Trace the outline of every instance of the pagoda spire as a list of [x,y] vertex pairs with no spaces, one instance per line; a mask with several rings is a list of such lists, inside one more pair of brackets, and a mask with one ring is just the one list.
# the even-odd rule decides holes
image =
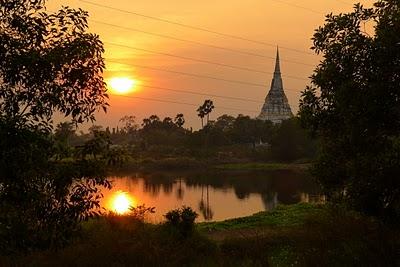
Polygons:
[[256,118],[263,120],[268,120],[274,123],[279,123],[293,116],[292,112],[283,88],[283,83],[282,79],[280,66],[279,47],[277,47],[277,52],[276,56],[275,69],[274,71],[270,89],[266,97],[265,102],[263,106],[260,115]]
[[276,60],[274,73],[276,74],[280,74],[281,73],[280,68],[280,61],[279,52],[279,48],[277,45]]

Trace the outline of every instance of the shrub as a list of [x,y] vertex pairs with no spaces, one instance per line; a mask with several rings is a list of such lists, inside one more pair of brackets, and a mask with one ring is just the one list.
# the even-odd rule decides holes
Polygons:
[[199,216],[198,215],[191,207],[187,207],[183,206],[182,208],[178,209],[172,210],[165,214],[165,218],[167,219],[167,223],[177,229],[179,233],[186,237],[193,233],[195,219]]
[[129,208],[131,212],[131,216],[134,218],[139,221],[144,222],[145,219],[147,214],[151,214],[155,213],[155,207],[146,207],[145,204],[134,207],[133,206]]
[[168,223],[174,226],[178,226],[180,222],[181,218],[181,213],[180,209],[174,209],[176,210],[172,210],[167,213],[166,212],[165,218],[166,218]]

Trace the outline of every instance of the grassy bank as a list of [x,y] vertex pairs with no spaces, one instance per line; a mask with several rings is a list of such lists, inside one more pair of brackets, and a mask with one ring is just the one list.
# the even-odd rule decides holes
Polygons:
[[322,205],[298,204],[287,206],[281,206],[271,212],[262,212],[246,217],[221,222],[201,223],[197,225],[192,235],[185,237],[168,225],[156,225],[141,223],[130,217],[106,217],[83,224],[82,236],[71,245],[61,250],[55,251],[37,252],[27,256],[0,258],[0,266],[396,266],[399,262],[397,251],[399,247],[398,231],[387,228],[370,219],[351,212]]
[[249,162],[247,163],[237,163],[221,164],[214,166],[216,168],[220,170],[231,170],[235,171],[235,170],[239,171],[266,170],[305,170],[309,167],[309,163],[263,163]]
[[239,266],[244,262],[250,266],[400,266],[400,243],[399,239],[400,234],[399,230],[390,229],[374,220],[357,213],[340,208],[325,205],[307,204],[303,203],[294,205],[280,206],[270,212],[261,212],[250,216],[218,222],[200,223],[197,230],[218,244],[220,251],[224,251],[225,255],[232,258],[239,258],[241,262]]
[[167,170],[194,170],[207,168],[209,162],[204,160],[204,161],[189,157],[169,157],[167,158],[162,158],[158,159],[152,158],[147,158],[133,159],[131,158],[123,164],[120,168],[121,170],[132,171],[155,171],[160,170],[158,171]]
[[273,163],[251,162],[241,162],[233,161],[226,164],[226,160],[222,161],[217,159],[212,160],[206,159],[200,159],[189,157],[170,157],[168,158],[162,158],[158,159],[152,158],[130,159],[121,166],[121,169],[128,170],[137,170],[141,171],[146,170],[185,170],[208,169],[212,169],[220,171],[257,171],[280,170],[304,171],[309,167],[309,163],[281,163],[277,162]]
[[250,216],[232,219],[219,222],[211,222],[199,223],[198,226],[199,231],[204,232],[243,229],[249,229],[257,227],[291,227],[304,225],[307,218],[318,215],[320,216],[327,211],[324,205],[314,205],[303,203],[293,205],[281,205],[271,211],[260,212]]

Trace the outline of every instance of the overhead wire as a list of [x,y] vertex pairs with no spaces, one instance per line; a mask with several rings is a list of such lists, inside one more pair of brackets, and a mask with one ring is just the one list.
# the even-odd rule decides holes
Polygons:
[[[136,64],[127,63],[110,59],[106,59],[106,61],[113,63],[136,67],[139,68],[148,69],[152,70],[166,72],[181,75],[194,77],[214,80],[226,82],[240,84],[259,87],[265,87],[265,85],[263,84],[255,83],[239,80],[234,80],[228,79],[212,76],[200,74],[190,73],[181,71],[177,71],[173,70],[154,67],[147,66]],[[301,80],[308,81],[308,79],[299,78],[299,77],[288,76],[284,76],[284,77],[296,79]]]
[[[223,33],[208,29],[163,19],[134,12],[120,9],[109,6],[99,4],[85,0],[77,0],[82,2],[117,11],[143,17],[196,30],[203,31],[226,37],[232,38],[255,43],[275,47],[275,44],[266,43],[262,41],[254,40],[239,36]],[[104,22],[92,20],[93,22],[110,26],[157,36],[185,42],[190,42],[196,44],[237,53],[254,56],[273,59],[275,58],[260,54],[239,50],[188,40],[162,34],[154,33]],[[130,64],[113,60],[106,60],[109,62],[128,65],[141,68],[172,73],[177,74],[209,79],[254,86],[265,87],[265,84],[260,84],[242,81],[228,79],[205,75],[170,70],[135,64]],[[193,58],[167,53],[134,47],[108,42],[108,44],[137,50],[157,54],[189,60],[226,67],[254,72],[271,74],[273,73],[269,72],[226,64],[207,60]],[[205,94],[182,90],[152,86],[143,85],[141,86],[151,88],[199,95],[208,96],[244,101],[262,103],[262,101],[211,94]],[[188,105],[193,106],[198,106],[195,104],[184,102],[164,100],[153,98],[147,98],[135,96],[118,95],[114,94],[112,95],[144,100]],[[320,14],[320,12],[278,0],[272,0],[274,1],[304,9]],[[308,52],[283,46],[280,46],[280,48],[306,54],[312,54]],[[282,75],[285,77],[294,79],[307,80],[307,79],[294,76]],[[313,66],[309,64],[294,61],[282,60],[293,63]],[[224,107],[218,107],[222,109],[245,111],[234,108]],[[248,112],[259,112],[252,110],[245,110]]]
[[[195,95],[209,97],[213,97],[232,100],[245,102],[258,103],[260,104],[266,102],[254,99],[249,98],[237,97],[207,93],[203,93],[192,91],[195,89],[187,90],[181,89],[177,89],[166,87],[165,87],[143,84],[138,85],[141,87],[153,89],[157,90],[168,91],[179,93]],[[291,90],[299,93],[301,92],[299,91],[295,90]],[[204,89],[199,89],[202,90]]]
[[[266,102],[264,101],[263,101],[247,98],[238,97],[234,97],[222,95],[213,94],[205,93],[200,93],[192,91],[177,89],[168,88],[156,86],[146,85],[139,85],[142,87],[154,89],[158,90],[169,91],[180,93],[196,95],[210,97],[214,97],[219,98],[232,100],[245,102],[249,102],[262,104]],[[301,92],[299,91],[295,91],[299,93]],[[293,107],[292,105],[289,106]]]
[[[91,19],[89,19],[91,22],[117,28],[126,30],[131,31],[138,32],[150,35],[168,39],[195,44],[201,46],[203,46],[221,50],[223,50],[235,53],[246,55],[263,58],[267,58],[275,61],[275,57],[269,56],[263,54],[235,49],[227,47],[219,46],[207,43],[175,37],[170,35],[166,35],[152,32],[142,30],[130,27],[122,26],[110,23],[100,21]],[[310,64],[302,62],[290,60],[283,59],[280,61],[296,64],[308,66],[315,66],[312,64]]]
[[[182,56],[174,54],[156,51],[147,49],[130,46],[111,42],[104,42],[104,44],[107,44],[124,48],[155,54],[182,59],[207,64],[234,69],[242,70],[252,72],[267,74],[274,74],[271,72],[266,71],[250,68],[237,66],[218,62],[211,61],[203,59],[199,59],[190,57]],[[290,76],[293,78],[302,79],[304,78],[293,76]],[[288,76],[283,75],[286,77]]]
[[[161,22],[179,26],[195,30],[200,31],[206,32],[221,36],[230,38],[249,42],[271,47],[276,47],[276,44],[273,44],[262,41],[252,39],[241,36],[225,33],[202,27],[195,26],[178,22],[144,14],[137,12],[122,9],[106,5],[96,3],[91,1],[85,0],[79,0],[77,1],[95,6],[111,10],[117,11],[122,13],[129,14],[154,20]],[[314,55],[313,53],[306,51],[279,45],[280,48],[291,51],[304,54]],[[275,0],[281,2],[288,4],[289,3],[281,1]]]
[[[137,99],[141,100],[150,101],[154,101],[158,102],[167,103],[177,104],[191,106],[198,107],[199,105],[197,104],[179,101],[175,101],[162,99],[145,97],[133,96],[116,94],[112,94],[110,95],[117,96],[127,98]],[[256,113],[260,111],[250,110],[240,109],[228,107],[220,106],[219,105],[215,107],[221,109],[226,110],[230,110],[246,112],[251,112]]]
[[[290,6],[300,9],[301,9],[317,14],[323,14],[324,16],[324,13],[310,8],[299,5],[284,1],[280,0],[270,0],[276,2]],[[84,0],[80,0],[78,1],[82,1]]]
[[353,4],[342,0],[336,0],[337,2],[348,5],[352,5]]
[[143,87],[159,90],[170,91],[174,92],[181,93],[196,95],[210,97],[215,97],[220,98],[233,100],[247,102],[260,103],[264,103],[264,101],[257,100],[253,99],[237,97],[235,97],[220,95],[204,93],[201,93],[192,91],[177,89],[168,88],[156,86],[146,85],[140,85]]

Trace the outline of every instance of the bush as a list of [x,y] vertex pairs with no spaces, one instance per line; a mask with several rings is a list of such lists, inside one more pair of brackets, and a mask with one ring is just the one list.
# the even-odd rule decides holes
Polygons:
[[147,214],[151,214],[155,213],[155,207],[146,207],[145,204],[134,207],[130,207],[131,215],[132,217],[139,221],[144,222],[145,219]]
[[192,234],[193,232],[195,219],[199,216],[198,215],[194,210],[193,212],[192,208],[183,206],[182,208],[178,209],[172,210],[165,214],[165,218],[167,219],[167,224],[171,225],[173,227],[178,230],[179,233],[186,237]]

